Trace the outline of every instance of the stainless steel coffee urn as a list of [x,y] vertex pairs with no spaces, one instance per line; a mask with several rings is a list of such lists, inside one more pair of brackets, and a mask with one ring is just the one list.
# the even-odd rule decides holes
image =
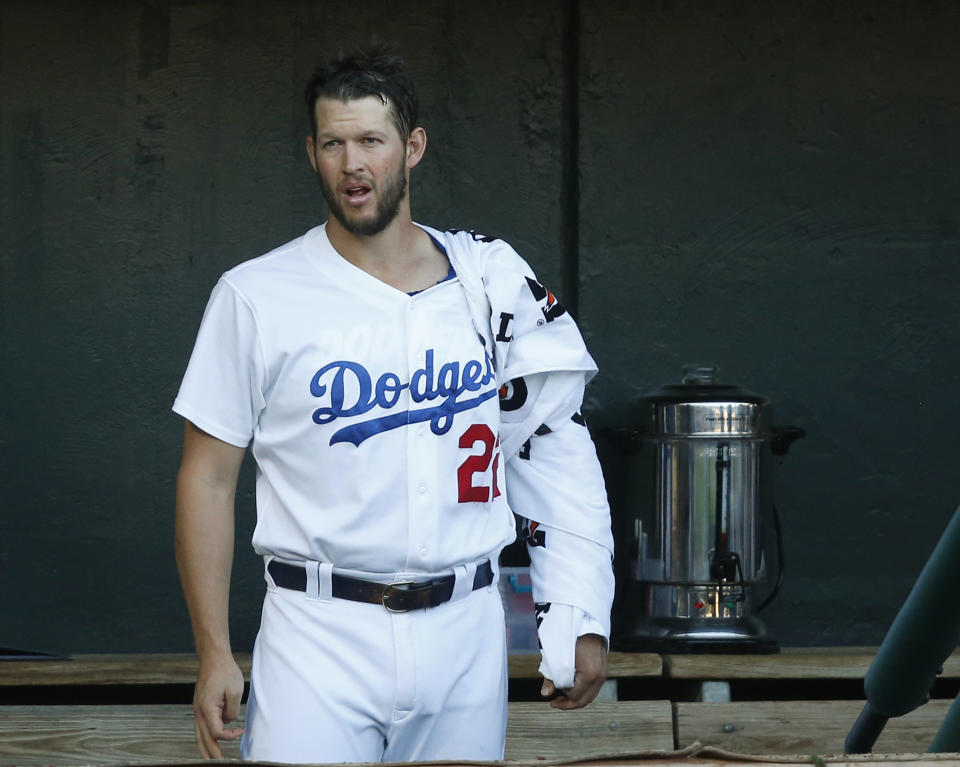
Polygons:
[[769,402],[763,397],[716,381],[716,366],[687,366],[680,385],[666,385],[641,400],[641,424],[632,434],[628,460],[627,521],[621,528],[628,536],[629,557],[628,576],[621,598],[615,644],[625,650],[668,652],[775,652],[778,647],[756,615],[761,586],[772,597],[771,570],[782,571],[782,548],[772,495],[771,456],[785,454],[791,442],[805,434],[800,428],[771,426]]

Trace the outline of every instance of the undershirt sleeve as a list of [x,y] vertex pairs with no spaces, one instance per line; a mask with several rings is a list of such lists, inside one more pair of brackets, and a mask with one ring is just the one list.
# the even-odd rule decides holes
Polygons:
[[172,410],[215,438],[239,447],[246,447],[253,436],[261,411],[265,404],[263,393],[265,368],[255,315],[249,304],[230,282],[222,277],[213,290],[204,314],[193,351],[177,397]]

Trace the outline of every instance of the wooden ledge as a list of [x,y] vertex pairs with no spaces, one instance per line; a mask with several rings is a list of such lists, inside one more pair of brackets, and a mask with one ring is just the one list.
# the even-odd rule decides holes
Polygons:
[[[109,685],[194,684],[198,669],[198,659],[193,653],[172,654],[81,654],[65,660],[20,660],[0,661],[0,686]],[[663,668],[661,657],[655,654],[613,652],[608,658],[609,678],[661,676]],[[538,678],[539,655],[511,655],[509,659],[509,676],[515,679]],[[251,657],[249,653],[236,653],[235,657],[246,679],[249,679]]]
[[[779,654],[672,654],[661,656],[649,653],[611,652],[608,662],[610,678],[657,677],[700,680],[776,679],[863,679],[873,660],[877,649],[870,647],[838,647],[834,648],[784,648]],[[157,654],[81,654],[65,660],[18,660],[0,661],[0,686],[141,685],[194,684],[198,667],[197,657],[191,653],[161,653]],[[509,659],[509,676],[513,679],[533,679],[538,677],[539,655],[511,655]],[[943,678],[960,678],[960,650],[949,657],[944,665]],[[245,676],[249,679],[250,653],[239,653],[235,656]]]
[[[198,669],[197,655],[190,653],[172,654],[81,654],[62,660],[0,661],[0,686],[100,685],[191,684],[195,682]],[[234,655],[247,679],[250,671],[250,653]]]
[[[779,654],[738,655],[730,654],[672,654],[663,656],[665,677],[678,679],[724,680],[747,679],[862,679],[866,674],[877,652],[875,647],[835,647],[831,648],[783,648]],[[944,665],[943,678],[960,677],[960,650],[949,657]]]
[[[635,653],[613,652],[608,655],[608,677],[612,679],[634,677],[660,677],[663,673],[663,661],[659,655],[650,653]],[[511,655],[508,660],[509,666],[509,678],[514,679],[540,678],[538,670],[540,660],[539,653],[529,655]]]

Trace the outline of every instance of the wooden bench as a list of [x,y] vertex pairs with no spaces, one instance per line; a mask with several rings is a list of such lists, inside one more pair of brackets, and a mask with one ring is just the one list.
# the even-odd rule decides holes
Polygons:
[[[190,705],[142,705],[134,706],[7,706],[0,709],[0,765],[29,765],[112,764],[164,760],[190,760],[199,758],[194,736],[192,711]],[[580,759],[615,753],[673,749],[673,717],[669,701],[633,701],[625,702],[598,702],[585,709],[566,712],[550,708],[547,703],[510,703],[506,751],[507,759]],[[224,757],[239,758],[239,743],[224,743]]]

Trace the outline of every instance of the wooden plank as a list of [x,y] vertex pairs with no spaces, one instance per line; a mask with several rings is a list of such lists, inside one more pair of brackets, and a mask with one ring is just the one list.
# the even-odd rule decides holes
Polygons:
[[[65,660],[33,661],[0,661],[0,686],[91,685],[188,684],[195,683],[198,666],[197,656],[193,654],[91,654],[77,655]],[[239,654],[235,656],[244,673],[248,678],[250,666],[250,654]]]
[[[772,679],[783,678],[806,679],[857,679],[865,676],[876,654],[877,648],[867,647],[835,647],[831,648],[783,648],[780,653],[767,655],[701,654],[675,654],[663,656],[664,675],[672,678],[729,680],[734,679]],[[944,678],[960,678],[960,650],[947,658],[944,664]]]
[[510,703],[505,759],[571,759],[618,753],[633,753],[650,750],[673,750],[673,730],[671,704],[667,701],[622,701],[618,702],[596,702],[585,708],[572,711],[559,711],[544,703]]
[[[6,706],[0,709],[0,765],[77,764],[117,763],[165,759],[195,759],[199,757],[194,737],[192,711],[189,705],[129,706]],[[578,711],[559,711],[544,703],[509,703],[507,759],[563,758],[673,748],[672,712],[669,701],[599,702]],[[224,742],[223,747],[225,758],[239,758],[239,742]],[[244,709],[237,726],[242,726]]]
[[[663,656],[665,676],[673,678],[700,679],[769,679],[784,678],[807,679],[851,679],[862,678],[866,673],[876,654],[876,648],[860,647],[830,648],[783,648],[779,654],[672,654]],[[945,664],[945,676],[960,676],[960,653],[954,653]]]
[[[0,662],[0,686],[100,685],[187,684],[195,682],[199,662],[194,654],[90,654],[75,656],[67,660],[22,661],[13,660]],[[609,656],[610,677],[645,676],[660,676],[663,662],[657,654],[614,653]],[[537,670],[540,658],[536,655],[513,655],[509,657],[509,674],[511,678],[536,678],[540,676]],[[249,678],[251,658],[250,653],[236,653],[236,658],[247,680]]]
[[663,672],[663,661],[659,655],[647,653],[631,653],[611,652],[608,657],[608,677],[615,678],[661,676]]
[[[633,653],[613,652],[608,655],[608,677],[614,678],[661,676],[663,669],[663,664],[660,655],[649,653]],[[538,670],[540,659],[539,653],[529,655],[509,655],[509,678],[540,678]]]
[[[636,767],[796,767],[801,764],[805,767],[833,765],[840,767],[960,767],[960,759],[957,754],[909,754],[845,755],[841,754],[823,755],[800,754],[796,755],[779,755],[756,757],[748,755],[739,755],[706,748],[689,758],[675,759],[670,757],[631,762]],[[583,762],[576,767],[587,767]],[[611,767],[609,762],[604,767]]]
[[[863,701],[764,701],[758,702],[700,703],[676,703],[678,743],[680,749],[698,741],[705,745],[745,754],[843,754],[845,739],[863,706]],[[888,721],[874,748],[874,753],[921,753],[927,750],[952,701],[948,700],[934,700],[911,713]]]
[[[166,759],[198,759],[199,755],[195,741],[192,710],[189,705],[143,706],[6,706],[0,709],[0,764],[9,765],[121,763],[135,761]],[[239,743],[224,743],[224,756],[239,758]]]
[[[863,678],[875,654],[874,648],[785,648],[779,655],[666,655],[662,660],[657,654],[612,652],[609,657],[609,673],[611,678],[667,675],[674,678],[716,679],[757,678]],[[192,684],[196,679],[197,661],[195,654],[172,654],[83,654],[64,660],[0,662],[0,686],[185,684]],[[536,678],[539,655],[514,655],[509,658],[510,678]],[[944,677],[960,677],[960,651],[947,658]],[[236,653],[237,660],[245,675],[249,677],[250,653]]]
[[664,656],[665,675],[673,678],[718,679],[726,680],[743,678],[762,679],[791,678],[862,678],[868,669],[876,652],[875,648],[783,648],[779,654],[673,654]]

